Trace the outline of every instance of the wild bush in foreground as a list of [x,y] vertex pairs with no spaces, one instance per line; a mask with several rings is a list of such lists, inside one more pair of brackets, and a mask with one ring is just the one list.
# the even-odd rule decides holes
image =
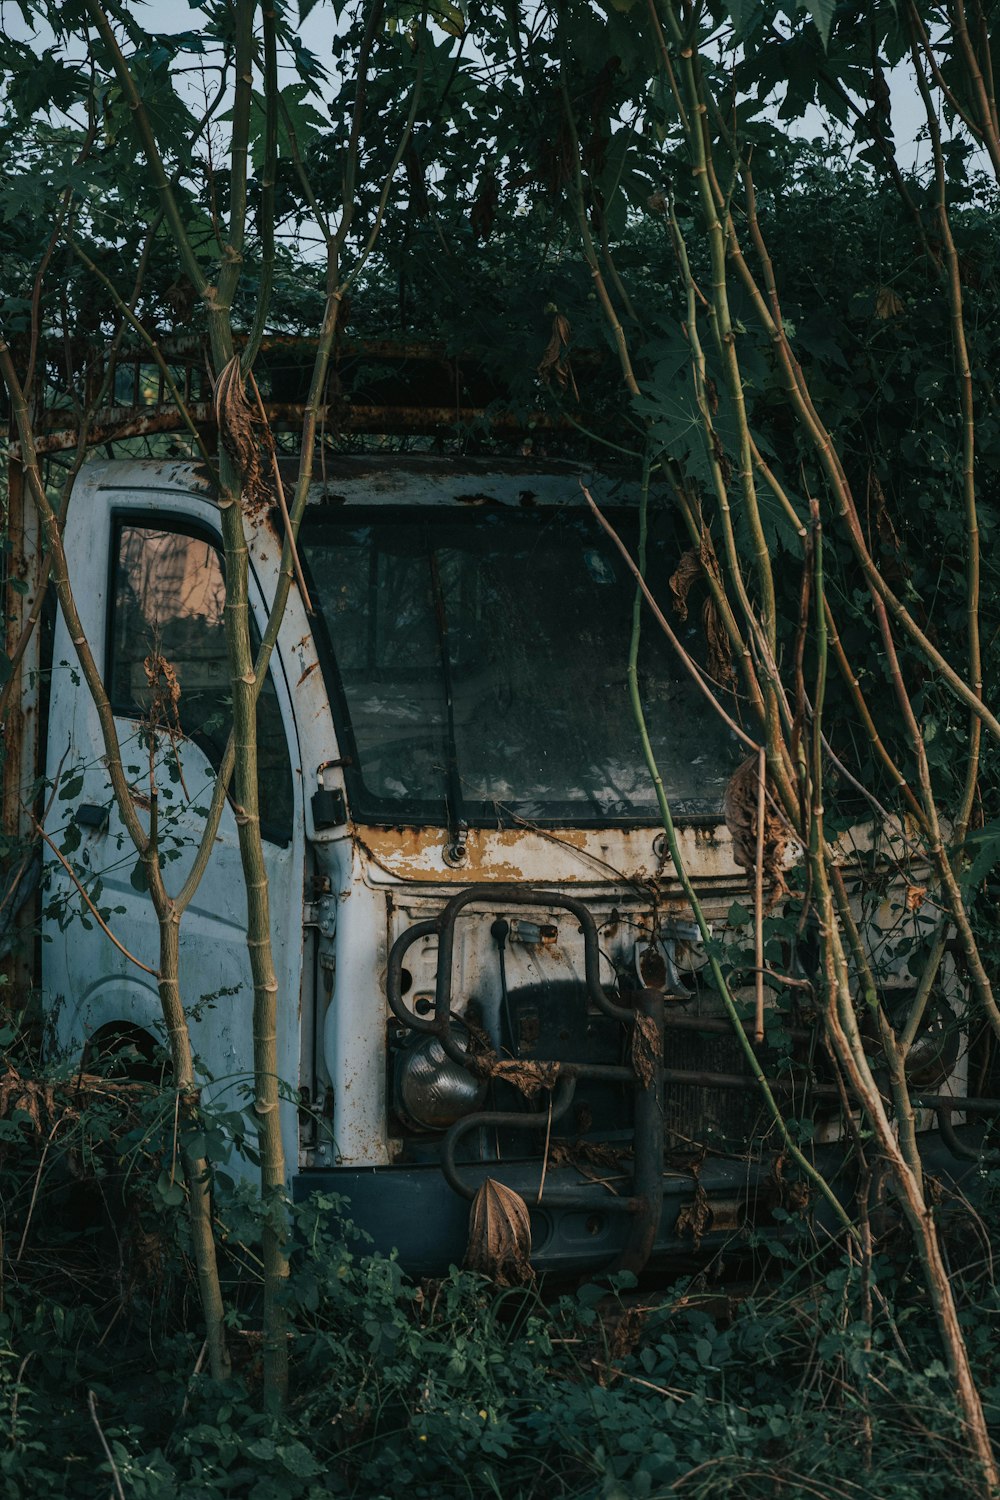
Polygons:
[[[148,1159],[169,1148],[169,1128],[155,1138],[163,1100],[152,1091],[122,1143],[114,1146],[105,1101],[65,1123],[66,1151],[49,1150],[26,1109],[0,1122],[3,1132],[4,1273],[0,1319],[0,1487],[13,1500],[52,1496],[166,1500],[316,1500],[322,1496],[489,1497],[814,1496],[928,1500],[956,1493],[967,1458],[932,1320],[899,1230],[889,1225],[870,1263],[847,1260],[816,1242],[806,1220],[787,1219],[728,1266],[742,1280],[724,1292],[715,1267],[663,1291],[638,1288],[626,1277],[559,1296],[536,1290],[499,1291],[482,1277],[454,1269],[444,1280],[416,1285],[392,1259],[368,1254],[339,1201],[318,1197],[295,1210],[289,1301],[293,1381],[289,1410],[281,1419],[260,1413],[258,1217],[238,1190],[216,1208],[227,1233],[235,1374],[222,1384],[206,1376],[184,1213],[152,1199],[154,1174],[137,1170],[137,1139]],[[965,1329],[990,1416],[1000,1417],[999,1300],[984,1242],[990,1223],[956,1203],[948,1208]],[[64,1232],[59,1201],[108,1203],[85,1234]]]

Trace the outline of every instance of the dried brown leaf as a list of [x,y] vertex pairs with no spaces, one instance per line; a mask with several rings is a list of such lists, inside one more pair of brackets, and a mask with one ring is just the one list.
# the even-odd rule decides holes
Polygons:
[[251,515],[270,504],[270,494],[261,459],[262,443],[266,448],[271,440],[266,424],[261,424],[255,409],[246,398],[239,356],[234,354],[220,374],[215,386],[215,414],[222,442],[240,472],[244,507]]
[[568,354],[571,331],[569,321],[564,315],[556,313],[553,318],[551,335],[541,360],[537,368],[537,374],[546,385],[554,378],[560,389],[570,389],[575,400],[580,399]]
[[637,1012],[634,1018],[631,1046],[631,1064],[643,1087],[648,1088],[652,1085],[656,1068],[662,1059],[663,1051],[662,1035],[659,1028],[650,1016]]
[[681,621],[686,620],[688,615],[688,595],[695,582],[702,576],[703,566],[701,551],[697,548],[690,548],[683,554],[674,573],[670,576],[669,585],[673,598],[673,609]]
[[709,674],[716,682],[728,687],[735,683],[736,675],[733,663],[731,641],[722,623],[714,599],[709,595],[703,604],[703,624],[707,645],[707,667]]
[[[727,785],[724,801],[725,821],[732,837],[734,860],[740,868],[750,871],[756,867],[757,849],[758,758],[755,753],[740,764]],[[764,874],[771,887],[771,906],[787,892],[783,870],[785,858],[792,837],[789,825],[775,802],[772,790],[769,785],[765,806],[763,853]]]
[[695,1181],[694,1197],[692,1202],[681,1207],[676,1220],[675,1233],[679,1237],[686,1232],[691,1232],[695,1250],[699,1247],[703,1236],[711,1228],[712,1214],[708,1196],[699,1179]]
[[491,1178],[487,1177],[473,1199],[470,1211],[468,1244],[465,1261],[466,1267],[490,1277],[498,1286],[528,1285],[534,1280],[534,1273],[530,1265],[531,1237],[529,1211],[523,1199],[513,1190]]
[[561,1065],[557,1062],[516,1059],[501,1059],[494,1056],[490,1058],[477,1058],[473,1070],[478,1074],[507,1082],[517,1089],[530,1101],[536,1099],[543,1089],[552,1089],[558,1080]]
[[632,1152],[628,1146],[614,1147],[606,1143],[584,1140],[573,1141],[553,1141],[550,1151],[550,1164],[554,1167],[567,1165],[579,1168],[585,1165],[617,1169]]
[[9,1068],[0,1078],[0,1118],[4,1118],[18,1110],[29,1117],[36,1133],[41,1133],[43,1118],[52,1116],[54,1109],[53,1091],[51,1085],[42,1084],[35,1080],[22,1078],[15,1068]]
[[179,705],[181,689],[173,664],[158,652],[153,652],[144,659],[144,671],[151,698],[148,714],[149,722],[155,726],[166,725],[173,729],[179,729]]
[[878,319],[884,320],[899,316],[904,310],[904,304],[894,290],[888,287],[882,286],[877,291],[875,303],[875,314]]

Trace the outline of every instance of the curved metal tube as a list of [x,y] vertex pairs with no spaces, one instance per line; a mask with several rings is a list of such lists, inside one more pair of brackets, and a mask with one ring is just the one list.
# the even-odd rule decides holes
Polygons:
[[1000,1164],[1000,1150],[980,1151],[966,1145],[961,1141],[951,1121],[951,1109],[947,1107],[939,1107],[936,1112],[938,1124],[941,1136],[952,1155],[961,1159],[993,1166]]
[[438,932],[438,919],[428,919],[417,923],[407,929],[395,940],[389,954],[386,983],[387,1000],[394,1016],[405,1026],[416,1031],[436,1033],[440,1030],[436,1015],[433,1020],[426,1020],[405,1008],[402,995],[402,976],[403,960],[409,949],[418,939]]
[[494,906],[504,902],[519,906],[537,906],[565,909],[578,920],[584,938],[585,982],[589,996],[600,1010],[612,1019],[628,1022],[633,1021],[633,1012],[610,1001],[599,980],[599,943],[595,919],[583,903],[563,894],[526,889],[512,884],[502,885],[476,884],[462,888],[446,905],[438,918],[439,948],[435,1009],[438,1020],[448,1015],[450,1004],[455,919],[464,907],[478,900]]
[[520,1129],[545,1128],[566,1114],[573,1100],[576,1084],[575,1078],[560,1079],[552,1099],[551,1114],[548,1109],[528,1114],[511,1111],[484,1111],[469,1115],[458,1121],[449,1129],[442,1144],[441,1160],[443,1173],[450,1186],[462,1196],[472,1200],[477,1189],[462,1180],[455,1159],[457,1147],[462,1138],[471,1131],[483,1127],[512,1127]]

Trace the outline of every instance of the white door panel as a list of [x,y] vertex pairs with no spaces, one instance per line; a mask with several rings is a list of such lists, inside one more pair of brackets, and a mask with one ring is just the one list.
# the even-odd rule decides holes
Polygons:
[[[117,940],[154,971],[158,952],[157,924],[150,899],[132,883],[138,857],[113,803],[98,720],[62,622],[56,630],[49,728],[48,776],[60,775],[71,796],[53,801],[47,828],[58,844],[69,834],[68,856],[88,885],[98,875],[97,902]],[[180,983],[202,1076],[216,1080],[205,1098],[220,1097],[225,1108],[242,1107],[252,1076],[252,989],[245,940],[246,904],[235,817],[227,802],[204,876],[181,924]],[[87,913],[66,872],[52,861],[49,898],[66,897],[71,919],[46,918],[43,979],[58,1044],[76,1057],[98,1028],[120,1022],[161,1030],[156,982],[119,952]],[[96,488],[92,483],[87,494],[75,494],[65,539],[78,606],[97,662],[106,661],[111,550],[116,538],[114,510],[127,513],[129,525],[144,528],[162,520],[174,528],[211,521],[212,511],[195,497]],[[289,844],[264,843],[269,881],[274,957],[279,983],[279,1073],[293,1091],[298,1081],[304,849],[301,774],[287,685],[276,653],[272,675],[291,762],[293,811]],[[172,893],[180,890],[198,846],[215,773],[203,748],[185,737],[177,741],[184,784],[169,774],[170,738],[160,735],[157,769],[165,884]],[[115,721],[129,782],[145,797],[149,791],[148,753],[135,719],[120,715]],[[297,1109],[292,1101],[283,1108],[283,1129],[290,1171],[296,1160]],[[260,589],[250,590],[258,629],[266,619]],[[106,827],[94,827],[95,809],[108,809]],[[77,832],[69,826],[76,816],[91,822]]]

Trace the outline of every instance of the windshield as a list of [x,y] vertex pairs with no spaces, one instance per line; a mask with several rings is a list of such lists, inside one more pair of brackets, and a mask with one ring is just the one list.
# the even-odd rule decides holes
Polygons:
[[[635,584],[624,563],[588,512],[579,506],[523,510],[353,507],[308,514],[300,537],[324,634],[354,816],[362,821],[493,824],[520,819],[565,824],[660,821],[628,694],[627,669]],[[710,817],[719,813],[724,786],[740,756],[735,738],[691,681],[648,611],[644,609],[638,678],[654,750],[674,814]],[[669,513],[651,514],[648,576],[655,595],[665,601],[682,546]],[[704,656],[699,607],[677,631],[698,660]],[[619,512],[613,519],[635,554],[635,515]]]

